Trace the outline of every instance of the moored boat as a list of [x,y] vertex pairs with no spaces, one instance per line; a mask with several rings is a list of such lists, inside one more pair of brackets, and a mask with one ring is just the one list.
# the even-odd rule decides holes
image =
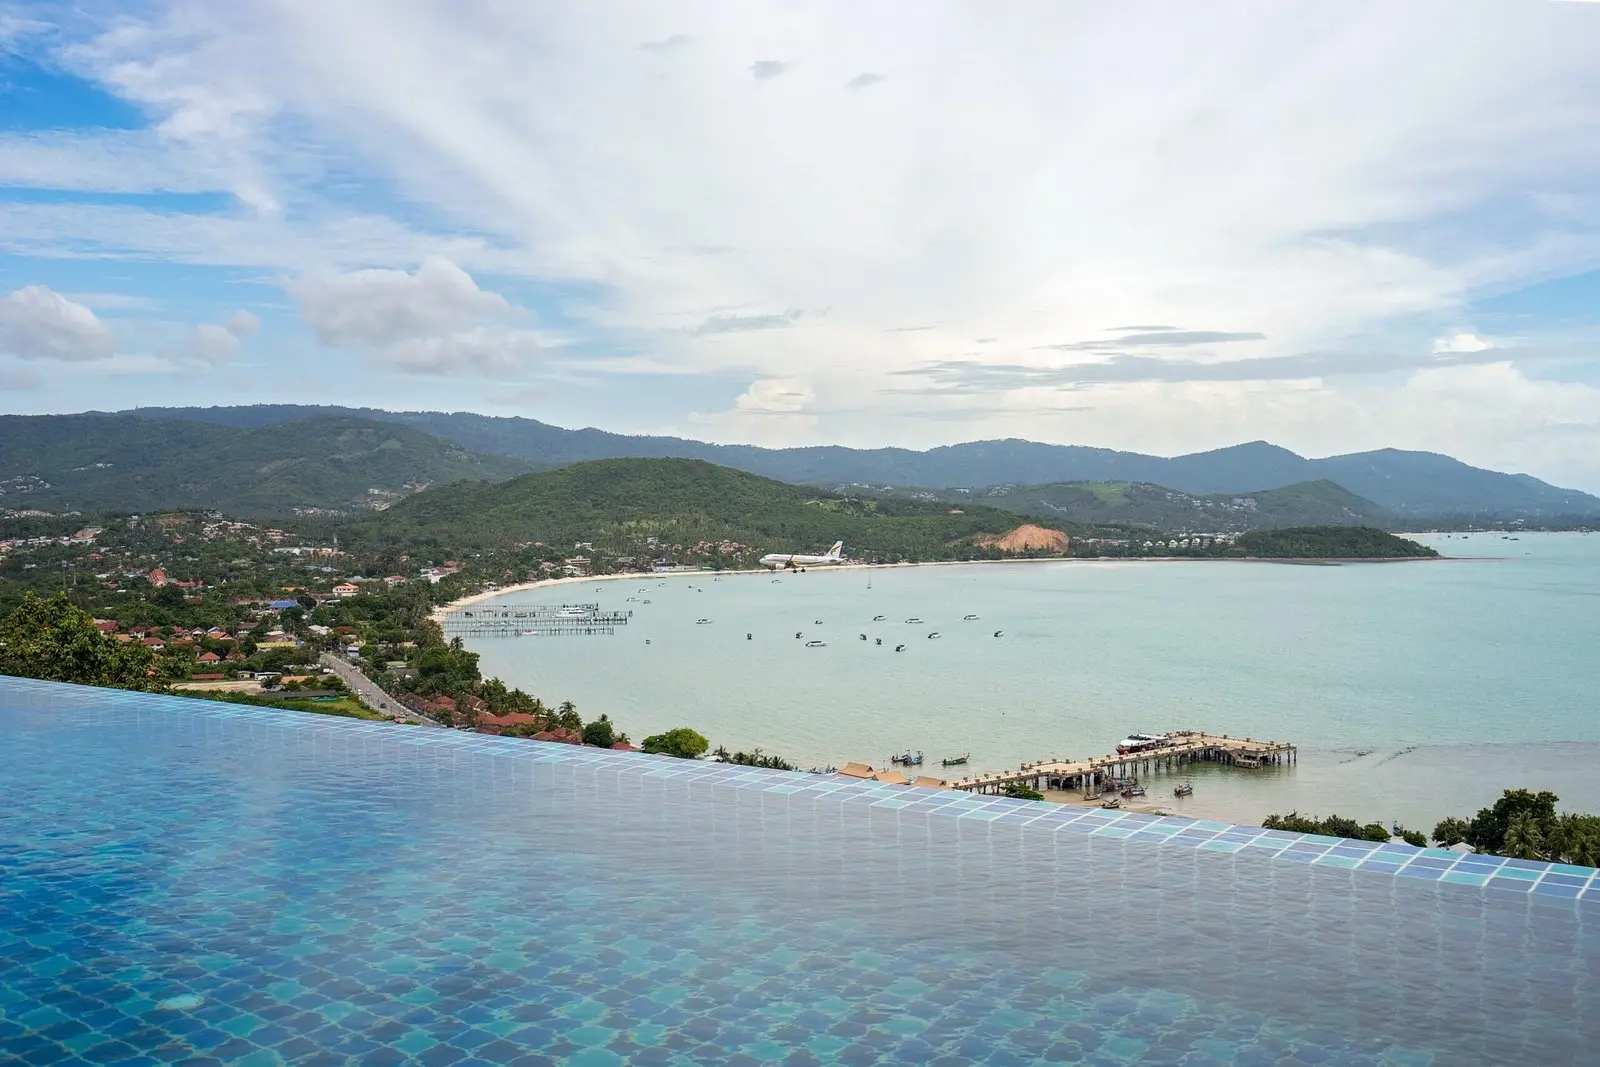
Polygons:
[[1126,755],[1166,747],[1172,744],[1171,738],[1164,734],[1159,735],[1142,733],[1131,733],[1116,746],[1116,752],[1120,755]]
[[959,756],[941,759],[941,766],[949,766],[962,765],[968,763],[970,756],[970,752]]
[[924,758],[923,753],[919,750],[913,755],[909,750],[904,753],[899,755],[895,755],[891,757],[891,762],[895,764],[910,766],[922,765]]
[[1192,783],[1186,781],[1175,788],[1174,793],[1175,797],[1184,797],[1192,795],[1194,790]]

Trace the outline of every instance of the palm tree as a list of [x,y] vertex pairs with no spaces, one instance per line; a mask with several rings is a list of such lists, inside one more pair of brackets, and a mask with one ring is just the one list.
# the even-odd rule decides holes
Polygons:
[[1531,860],[1544,859],[1544,843],[1538,822],[1526,813],[1520,813],[1512,817],[1507,827],[1502,854],[1510,857]]

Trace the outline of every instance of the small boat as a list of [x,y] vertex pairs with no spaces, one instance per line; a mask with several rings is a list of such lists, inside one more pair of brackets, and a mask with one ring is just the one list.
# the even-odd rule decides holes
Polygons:
[[821,640],[813,640],[806,642],[805,647],[809,648],[824,647],[826,643]]
[[931,632],[927,635],[929,639],[937,639],[941,637],[940,633],[936,631]]
[[1121,800],[1115,797],[1104,802],[1099,806],[1103,809],[1121,809]]
[[993,637],[998,638],[1003,636],[1004,632],[1003,630],[998,630],[994,632]]
[[941,766],[947,766],[963,765],[969,762],[970,753],[955,757],[947,758],[941,760]]
[[883,643],[881,638],[875,638],[876,645],[881,646]]
[[885,616],[881,615],[877,615],[873,617],[872,621],[884,621]]
[[919,618],[912,617],[905,620],[907,624],[921,624],[922,620]]
[[649,599],[643,599],[642,603],[647,605],[653,603],[653,601]]
[[900,652],[904,651],[907,646],[903,644],[900,644],[894,647],[894,652]]
[[696,623],[698,625],[707,625],[713,621],[708,618],[699,618]]
[[1120,755],[1124,755],[1166,747],[1173,743],[1167,735],[1156,735],[1141,733],[1131,733],[1116,746],[1116,752]]
[[1124,787],[1121,791],[1121,796],[1127,798],[1145,797],[1146,793],[1145,788],[1136,784]]
[[868,636],[864,633],[859,634],[859,639],[862,641],[868,641]]
[[1184,797],[1192,795],[1194,790],[1191,782],[1185,782],[1175,787],[1174,794],[1175,797]]
[[753,640],[753,634],[747,631],[747,641]]
[[923,753],[919,750],[914,756],[908,751],[903,754],[891,756],[891,762],[898,765],[913,766],[921,765],[924,760]]
[[781,584],[781,580],[773,579],[769,584]]
[[526,630],[519,630],[518,632],[519,636],[538,636],[539,631],[531,629]]
[[975,614],[968,614],[962,617],[964,621],[971,621],[979,619],[979,616]]
[[802,632],[796,632],[794,636],[798,639],[802,638],[803,635]]
[[814,624],[817,625],[821,625],[823,624],[823,620],[817,619],[818,620],[814,620]]

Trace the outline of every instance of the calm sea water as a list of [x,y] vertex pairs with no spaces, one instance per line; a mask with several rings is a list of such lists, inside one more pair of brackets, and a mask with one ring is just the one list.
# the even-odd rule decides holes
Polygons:
[[696,575],[564,585],[508,595],[502,604],[586,602],[633,610],[632,623],[612,637],[477,639],[483,670],[552,700],[573,699],[589,717],[605,711],[634,737],[684,724],[733,749],[759,746],[809,767],[858,760],[883,766],[892,752],[921,749],[935,768],[941,757],[971,752],[967,773],[1013,767],[1024,760],[1104,754],[1127,732],[1193,729],[1295,742],[1303,748],[1297,767],[1254,772],[1199,766],[1194,797],[1176,802],[1164,780],[1150,794],[1187,813],[1243,821],[1291,808],[1427,826],[1446,814],[1469,813],[1510,787],[1553,788],[1571,809],[1600,811],[1600,536],[1483,535],[1427,538],[1451,560],[1330,566],[1234,563],[1050,563],[821,571],[798,575]]

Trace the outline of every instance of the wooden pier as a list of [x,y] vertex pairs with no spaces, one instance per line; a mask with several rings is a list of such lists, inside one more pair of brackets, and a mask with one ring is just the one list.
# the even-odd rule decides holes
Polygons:
[[518,636],[573,636],[612,635],[617,627],[626,626],[632,611],[601,611],[597,603],[503,607],[476,607],[448,613],[439,620],[445,636],[503,637]]
[[1164,770],[1173,770],[1192,762],[1214,762],[1247,768],[1297,762],[1297,746],[1288,743],[1181,730],[1167,735],[1172,741],[1165,746],[1127,754],[1113,754],[1079,760],[1048,760],[1020,766],[1016,771],[1000,772],[943,783],[949,788],[985,793],[1000,793],[1006,786],[1019,783],[1038,789],[1080,790],[1097,795],[1104,783]]

